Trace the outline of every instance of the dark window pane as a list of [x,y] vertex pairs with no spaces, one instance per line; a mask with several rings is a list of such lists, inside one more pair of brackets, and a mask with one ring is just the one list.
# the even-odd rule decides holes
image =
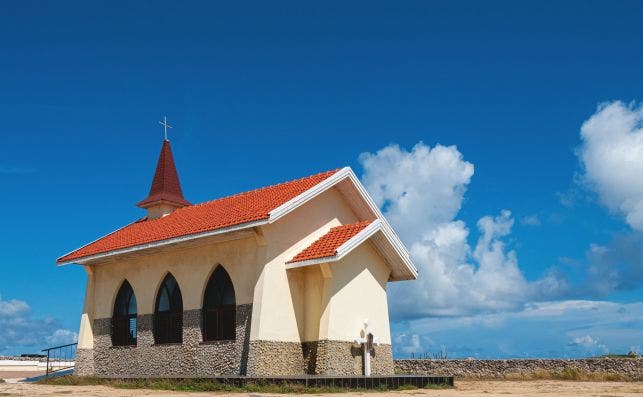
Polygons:
[[136,345],[136,301],[133,290],[128,282],[124,281],[118,293],[114,306],[114,311],[112,319],[112,344],[116,346],[123,345]]
[[157,297],[155,314],[154,319],[154,331],[155,343],[182,343],[183,317],[182,296],[178,284],[172,275],[168,273],[162,284]]
[[131,294],[129,300],[129,304],[127,310],[127,314],[136,314],[137,312],[137,304],[135,294],[134,296],[133,291],[131,291]]
[[161,288],[161,293],[159,299],[158,307],[157,311],[169,311],[170,309],[170,300],[168,294],[168,293],[165,287]]
[[231,280],[228,274],[222,266],[218,266],[210,278],[208,282],[204,296],[202,330],[204,340],[228,340],[235,339],[236,317],[236,306],[234,288]]

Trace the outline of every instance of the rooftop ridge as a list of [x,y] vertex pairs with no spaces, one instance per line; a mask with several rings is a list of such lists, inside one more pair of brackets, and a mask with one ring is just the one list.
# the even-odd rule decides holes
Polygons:
[[[283,185],[294,183],[304,180],[322,176],[326,174],[333,174],[342,169],[340,167],[335,169],[326,171],[311,175],[277,183],[270,185],[257,188],[237,193],[227,196],[217,198],[199,203],[193,204],[183,208],[193,208],[216,202],[222,200],[239,197],[245,195],[259,192],[263,190],[279,187]],[[182,209],[178,209],[178,211]]]
[[340,168],[242,192],[193,205],[187,205],[162,216],[140,218],[73,251],[58,258],[57,263],[69,263],[73,260],[130,247],[218,230],[231,226],[236,226],[268,219],[272,210],[318,185],[338,172]]
[[362,227],[362,226],[366,226],[374,221],[370,220],[365,220],[363,221],[359,221],[348,224],[336,226],[331,228],[330,231],[334,231],[346,229]]

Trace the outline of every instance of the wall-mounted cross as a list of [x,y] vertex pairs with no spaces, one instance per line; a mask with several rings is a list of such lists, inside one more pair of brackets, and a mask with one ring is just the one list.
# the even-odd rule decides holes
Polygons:
[[354,340],[355,343],[362,345],[363,349],[363,367],[365,376],[371,376],[371,367],[370,362],[371,356],[371,352],[374,348],[374,345],[379,344],[378,339],[373,334],[370,330],[369,324],[369,320],[367,318],[364,322],[364,331],[363,329],[364,336]]

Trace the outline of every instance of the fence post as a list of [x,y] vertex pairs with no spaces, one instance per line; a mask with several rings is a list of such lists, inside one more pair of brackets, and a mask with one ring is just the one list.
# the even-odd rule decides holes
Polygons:
[[[70,365],[70,360],[74,359],[75,360],[77,343],[72,343],[70,344],[49,348],[41,350],[47,352],[46,371],[45,377],[47,377],[51,374],[74,367],[76,365]],[[54,366],[56,363],[56,359],[58,359],[58,368],[54,370]],[[52,351],[54,352],[54,356],[52,356]]]
[[46,369],[46,377],[48,377],[49,373],[49,369],[50,355],[50,351],[48,348],[47,352],[47,356]]

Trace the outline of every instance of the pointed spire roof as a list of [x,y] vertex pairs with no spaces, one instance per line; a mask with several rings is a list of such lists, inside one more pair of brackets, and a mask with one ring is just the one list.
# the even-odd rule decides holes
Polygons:
[[148,197],[135,205],[143,208],[147,208],[155,204],[163,202],[180,207],[190,205],[190,203],[184,198],[179,180],[172,153],[170,144],[168,140],[164,140],[161,150],[155,173]]

